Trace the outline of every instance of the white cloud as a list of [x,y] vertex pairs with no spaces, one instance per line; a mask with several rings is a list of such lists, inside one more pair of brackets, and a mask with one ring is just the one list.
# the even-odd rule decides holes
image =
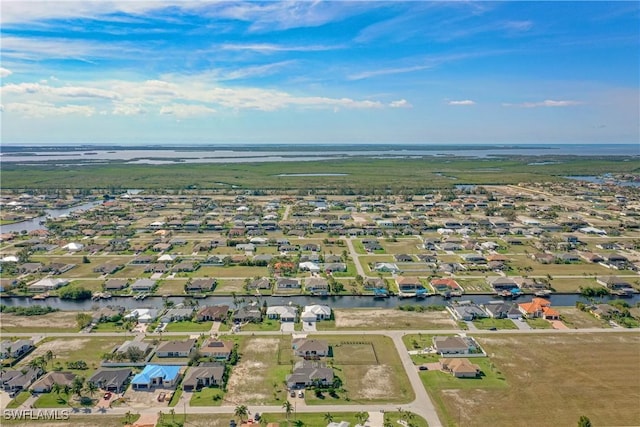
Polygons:
[[31,102],[29,103],[10,103],[5,106],[5,111],[8,113],[15,113],[29,117],[35,117],[39,118],[49,116],[55,116],[73,114],[80,114],[88,117],[93,115],[96,109],[90,106],[69,104],[65,105],[57,105],[41,102]]
[[122,103],[116,103],[112,111],[112,114],[117,115],[141,115],[147,112],[144,108],[139,105]]
[[469,106],[477,104],[472,100],[452,100],[448,102],[448,105],[457,106]]
[[252,51],[264,53],[283,52],[313,52],[326,51],[345,48],[345,45],[292,45],[290,46],[265,43],[243,44],[230,43],[221,45],[222,50],[241,51]]
[[390,102],[389,106],[392,108],[411,108],[413,107],[411,103],[404,99],[400,99],[402,100],[398,100]]
[[348,80],[358,80],[385,75],[397,74],[408,73],[428,69],[433,67],[430,65],[418,65],[416,66],[402,67],[381,69],[361,72],[348,76]]
[[12,74],[12,71],[3,67],[0,67],[0,78],[3,78],[8,76]]
[[119,94],[113,91],[90,87],[72,86],[65,86],[59,87],[49,86],[45,80],[40,83],[29,83],[11,84],[3,86],[0,90],[0,94],[39,94],[50,95],[55,97],[72,98],[98,98],[111,100],[120,98]]
[[172,105],[163,106],[160,110],[160,114],[167,115],[171,115],[175,116],[179,118],[184,118],[196,116],[208,115],[216,113],[216,110],[203,105],[183,104],[170,104]]
[[569,100],[546,100],[538,102],[528,102],[515,104],[507,103],[501,104],[506,107],[534,108],[541,107],[567,107],[580,105],[583,104],[579,101]]

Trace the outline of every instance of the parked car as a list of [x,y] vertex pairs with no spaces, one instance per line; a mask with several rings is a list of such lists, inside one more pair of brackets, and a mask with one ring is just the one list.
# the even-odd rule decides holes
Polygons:
[[423,365],[421,365],[420,367],[419,365],[419,370],[423,371],[428,370],[428,367]]
[[296,394],[294,390],[293,389],[290,393],[290,397],[296,397]]
[[298,393],[298,397],[301,398],[305,397],[304,396],[304,393],[301,389]]
[[256,412],[254,415],[254,421],[260,421],[261,417],[260,413]]
[[111,392],[106,392],[104,395],[104,399],[107,400],[111,398],[112,394]]

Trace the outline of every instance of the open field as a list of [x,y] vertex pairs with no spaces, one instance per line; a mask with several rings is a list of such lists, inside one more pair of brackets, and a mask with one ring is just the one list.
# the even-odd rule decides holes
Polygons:
[[598,319],[589,313],[582,311],[575,307],[553,307],[561,314],[561,320],[570,328],[611,328],[607,321]]
[[286,364],[278,364],[277,358],[273,356],[278,353],[280,347],[291,349],[290,336],[282,337],[244,337],[239,342],[240,361],[233,368],[227,384],[228,391],[225,397],[225,404],[237,405],[246,404],[279,405],[286,397],[286,391],[282,384],[286,376],[292,370],[287,358]]
[[[125,340],[112,337],[97,337],[95,338],[61,338],[49,339],[38,344],[35,350],[23,359],[18,366],[25,366],[34,358],[38,356],[43,356],[50,350],[53,354],[54,358],[49,362],[48,369],[50,370],[52,367],[61,366],[64,371],[70,371],[86,378],[90,376],[99,366],[103,354]],[[72,361],[85,361],[88,367],[88,370],[75,370],[67,369],[65,363]]]
[[602,333],[543,336],[488,336],[484,335],[477,338],[489,356],[491,362],[506,380],[507,387],[486,389],[434,387],[428,390],[435,400],[444,425],[479,426],[497,425],[504,426],[530,426],[530,419],[536,419],[536,425],[549,427],[575,425],[582,414],[588,416],[594,425],[609,426],[638,425],[640,418],[640,408],[637,404],[637,397],[640,392],[640,370],[632,368],[640,365],[640,334],[606,334]]
[[60,311],[42,315],[32,316],[17,316],[13,314],[0,313],[0,329],[3,333],[22,332],[27,333],[50,332],[73,332],[78,330],[76,319],[77,312]]
[[379,330],[384,329],[394,330],[403,329],[446,329],[457,328],[456,324],[446,311],[440,312],[429,311],[421,312],[413,312],[397,310],[379,309],[334,309],[335,322],[333,326],[330,322],[318,322],[317,327],[322,330],[339,329]]
[[364,404],[373,403],[405,403],[414,399],[414,394],[394,345],[390,338],[378,335],[357,336],[341,335],[337,336],[323,335],[314,338],[326,340],[333,349],[337,357],[334,361],[334,372],[343,382],[344,393],[339,393],[340,399],[331,398],[326,392],[323,399],[318,398],[312,393],[306,393],[307,404],[338,405],[352,403]]
[[[85,415],[81,415],[72,413],[69,420],[50,420],[46,421],[40,420],[3,420],[2,425],[11,425],[31,427],[107,427],[122,426],[125,419],[125,416],[117,416],[103,415],[99,416]],[[132,419],[137,419],[140,415],[135,415]],[[208,424],[212,426],[217,424]]]
[[[81,167],[61,169],[43,162],[37,166],[30,166],[7,163],[3,167],[3,188],[104,188],[106,183],[115,188],[154,188],[173,189],[196,185],[200,188],[219,188],[219,182],[243,188],[280,189],[349,189],[354,191],[377,188],[387,190],[406,188],[449,188],[456,184],[509,184],[519,182],[544,182],[561,181],[565,175],[593,175],[602,171],[611,173],[635,171],[634,162],[622,162],[615,159],[590,159],[565,157],[561,163],[530,165],[530,157],[503,159],[471,159],[449,158],[446,163],[439,158],[401,159],[349,159],[345,160],[274,163],[219,164],[214,168],[206,164],[144,165],[112,164],[102,165],[85,165]],[[292,174],[334,173],[345,174],[340,176],[324,176],[321,181],[312,176],[283,177],[278,175],[284,172]],[[547,158],[541,155],[538,162]]]

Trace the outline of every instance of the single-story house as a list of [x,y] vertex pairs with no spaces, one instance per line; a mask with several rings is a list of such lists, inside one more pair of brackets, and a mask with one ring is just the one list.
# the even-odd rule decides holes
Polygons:
[[507,301],[492,301],[487,303],[483,306],[485,310],[489,315],[490,317],[500,319],[502,318],[515,319],[522,317],[522,313],[520,312],[518,307],[515,303]]
[[589,307],[589,312],[599,319],[608,319],[613,316],[621,314],[620,310],[613,306],[609,304],[603,303],[604,304],[599,304]]
[[156,280],[146,278],[143,278],[136,280],[130,287],[132,291],[137,292],[148,292],[152,290],[156,285]]
[[180,341],[168,341],[160,345],[156,351],[156,356],[161,358],[165,357],[174,358],[185,358],[190,356],[196,349],[196,339],[187,339]]
[[254,322],[259,323],[262,319],[262,313],[260,307],[256,305],[250,305],[246,306],[243,306],[239,308],[233,313],[232,318],[235,323]]
[[173,308],[169,309],[166,313],[161,316],[160,321],[164,323],[174,322],[181,321],[190,320],[193,316],[194,308],[190,307],[186,308]]
[[34,382],[30,389],[35,393],[45,393],[50,392],[54,384],[58,384],[61,386],[71,386],[76,376],[76,374],[69,372],[65,372],[53,371],[48,373],[38,380]]
[[300,282],[298,279],[286,278],[278,278],[276,282],[276,288],[279,289],[300,289],[301,285],[300,286]]
[[155,387],[172,388],[176,386],[180,377],[180,366],[164,365],[146,365],[142,372],[134,376],[131,382],[133,390],[147,390]]
[[279,319],[283,322],[295,322],[298,314],[297,307],[292,305],[286,306],[271,306],[267,308],[266,314],[267,318],[272,319]]
[[469,354],[477,349],[475,342],[470,338],[455,336],[434,336],[432,340],[434,349],[440,354]]
[[103,390],[117,393],[121,393],[126,390],[129,380],[132,374],[132,370],[128,368],[110,369],[101,368],[92,375],[87,381],[88,383],[92,383]]
[[483,318],[488,317],[487,313],[480,307],[474,303],[470,301],[461,301],[456,304],[449,305],[450,310],[454,317],[458,320],[471,321],[478,318]]
[[436,292],[462,292],[463,290],[456,280],[451,278],[439,278],[431,280],[430,284]]
[[209,306],[203,307],[197,312],[196,317],[197,321],[201,322],[204,321],[222,321],[226,319],[228,315],[229,309],[229,305],[218,305],[216,306]]
[[321,362],[303,360],[298,362],[294,366],[293,373],[287,376],[286,380],[287,386],[290,389],[303,388],[317,384],[321,386],[330,386],[333,382],[334,376],[332,368],[327,368],[325,364]]
[[219,360],[227,360],[230,358],[234,345],[233,341],[225,341],[219,340],[212,338],[207,338],[203,343],[199,351],[203,356],[210,357]]
[[188,292],[204,292],[213,290],[217,282],[216,279],[210,278],[199,278],[197,279],[189,280],[185,286],[185,290]]
[[47,277],[42,279],[41,279],[29,286],[28,289],[31,292],[43,292],[52,291],[57,289],[68,284],[69,280],[57,278],[51,278]]
[[149,323],[155,320],[158,316],[158,309],[138,308],[133,310],[128,314],[123,317],[128,320],[128,319],[135,320],[140,323]]
[[308,271],[314,273],[320,272],[320,268],[318,264],[317,264],[313,262],[308,261],[304,262],[300,262],[298,266],[299,270],[304,271]]
[[199,366],[190,368],[187,372],[182,384],[184,391],[189,392],[196,391],[203,387],[220,386],[224,385],[223,383],[225,366],[215,363],[201,363]]
[[108,279],[104,284],[104,290],[107,291],[118,291],[123,289],[127,287],[128,285],[128,280],[126,279]]
[[326,278],[320,277],[311,277],[306,279],[305,280],[305,287],[306,291],[313,293],[329,293],[329,284]]
[[400,272],[400,270],[397,265],[393,263],[381,262],[377,262],[374,266],[374,270],[380,272],[389,272],[396,273]]
[[129,340],[119,346],[113,353],[120,353],[127,356],[129,349],[134,349],[138,351],[143,355],[147,355],[151,349],[151,344],[143,341]]
[[329,347],[328,342],[324,340],[301,338],[297,338],[292,341],[292,346],[294,351],[294,355],[308,359],[316,358],[321,357],[325,357],[329,355]]
[[18,339],[15,341],[3,340],[0,344],[0,359],[14,358],[15,359],[20,357],[29,352],[33,347],[34,349],[33,341],[29,339]]
[[44,372],[38,367],[27,367],[19,369],[0,370],[0,385],[3,390],[9,393],[17,393],[24,390],[28,390],[29,386]]
[[327,320],[331,318],[331,307],[324,305],[312,305],[304,307],[303,312],[300,319],[304,322],[313,322],[321,320]]
[[440,360],[441,367],[442,371],[451,373],[454,377],[459,378],[473,378],[477,377],[481,373],[480,368],[476,365],[471,363],[468,359],[460,358],[445,358]]
[[261,289],[268,290],[266,289],[271,289],[271,283],[269,279],[270,278],[263,277],[262,278],[258,278],[250,281],[247,285],[247,290]]

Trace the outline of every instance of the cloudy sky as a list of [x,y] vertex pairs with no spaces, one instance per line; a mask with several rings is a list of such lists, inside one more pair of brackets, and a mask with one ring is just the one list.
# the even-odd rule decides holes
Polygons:
[[450,2],[312,1],[290,2],[123,1],[57,1],[3,0],[1,14],[1,109],[2,141],[6,143],[360,143],[637,143],[640,138],[639,85],[640,3],[635,1],[585,2]]

